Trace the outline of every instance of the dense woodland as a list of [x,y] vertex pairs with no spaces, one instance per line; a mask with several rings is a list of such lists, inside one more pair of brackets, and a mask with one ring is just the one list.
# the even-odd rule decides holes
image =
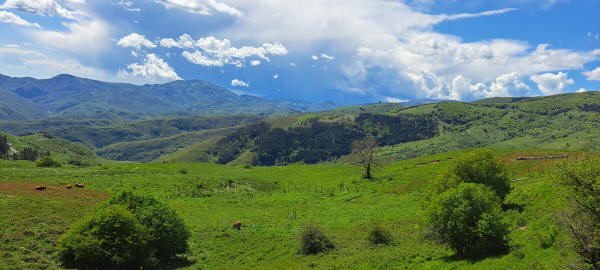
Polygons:
[[404,115],[392,116],[379,114],[361,113],[356,119],[354,123],[334,122],[320,122],[314,119],[299,127],[291,127],[287,129],[273,128],[266,122],[251,125],[240,129],[218,141],[211,151],[217,158],[217,163],[224,164],[231,162],[240,154],[247,151],[257,154],[256,165],[283,165],[297,162],[314,163],[340,157],[351,153],[352,142],[368,137],[373,138],[383,145],[389,145],[429,138],[437,134],[437,125],[431,118],[415,115]]

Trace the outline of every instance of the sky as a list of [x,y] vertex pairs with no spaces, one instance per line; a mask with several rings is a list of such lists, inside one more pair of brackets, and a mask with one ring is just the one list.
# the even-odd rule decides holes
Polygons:
[[63,73],[99,80],[140,84],[166,83],[175,80],[205,80],[243,94],[248,94],[274,99],[292,99],[313,102],[331,101],[346,104],[432,99],[468,101],[495,96],[535,96],[600,90],[600,0],[474,0],[468,1],[446,0],[169,0],[0,0],[0,74],[19,77],[49,78]]

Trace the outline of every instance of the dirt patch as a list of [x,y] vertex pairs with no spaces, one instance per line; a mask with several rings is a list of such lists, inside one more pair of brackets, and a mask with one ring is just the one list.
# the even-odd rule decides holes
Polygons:
[[[64,201],[77,206],[92,206],[101,201],[107,200],[110,196],[110,194],[102,191],[93,190],[85,188],[80,188],[66,189],[65,186],[50,185],[42,183],[32,182],[25,182],[21,183],[0,183],[0,194],[15,195],[33,197],[37,197],[50,200],[57,200]],[[35,190],[36,186],[44,186],[48,188],[44,190]]]

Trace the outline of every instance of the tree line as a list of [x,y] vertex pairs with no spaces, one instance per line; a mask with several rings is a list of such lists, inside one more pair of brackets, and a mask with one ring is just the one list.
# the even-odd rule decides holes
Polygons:
[[321,122],[316,119],[312,119],[303,126],[286,128],[272,128],[267,122],[262,122],[243,127],[221,139],[208,151],[216,157],[216,163],[225,164],[234,160],[241,154],[248,151],[256,154],[256,165],[283,165],[298,162],[313,163],[333,159],[352,152],[352,142],[370,137],[375,140],[381,145],[390,145],[429,138],[437,135],[437,124],[433,119],[423,116],[405,114],[394,116],[366,113],[361,113],[353,123],[329,122]]
[[6,136],[0,136],[0,158],[4,159],[21,160],[25,160],[34,161],[42,157],[50,156],[49,151],[42,151],[36,148],[26,147],[20,152],[11,153],[11,147]]

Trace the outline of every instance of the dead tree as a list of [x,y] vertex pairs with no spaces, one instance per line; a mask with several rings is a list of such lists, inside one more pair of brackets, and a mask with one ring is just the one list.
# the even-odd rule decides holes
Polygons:
[[358,140],[353,142],[352,148],[354,153],[358,156],[360,164],[362,165],[365,170],[365,174],[364,174],[363,178],[368,179],[372,179],[371,171],[377,166],[377,162],[375,161],[374,154],[374,149],[378,144],[376,140],[368,138],[369,139]]

